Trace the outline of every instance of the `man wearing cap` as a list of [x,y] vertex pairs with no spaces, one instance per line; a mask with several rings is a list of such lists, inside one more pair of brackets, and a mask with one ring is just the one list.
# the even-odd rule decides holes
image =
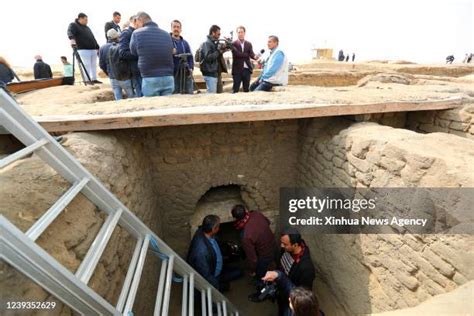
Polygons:
[[173,45],[171,37],[167,32],[159,28],[157,24],[153,22],[150,16],[144,12],[137,13],[136,25],[137,29],[132,34],[130,42],[130,50],[132,54],[138,57],[138,67],[142,76],[142,91],[144,96],[162,96],[171,95],[174,90],[174,81],[173,72],[174,68],[173,59]]
[[36,62],[34,65],[34,78],[37,79],[48,79],[52,78],[52,73],[51,68],[47,63],[43,62],[42,58],[40,55],[36,55],[35,58]]
[[99,46],[92,32],[88,26],[88,19],[87,15],[83,13],[79,13],[77,19],[69,25],[67,32],[69,38],[71,42],[71,47],[76,48],[79,54],[87,72],[92,82],[97,83],[102,83],[97,80],[97,55]]
[[130,68],[128,62],[120,59],[118,42],[119,38],[118,32],[114,29],[110,29],[107,33],[108,42],[99,49],[99,63],[100,67],[108,76],[110,80],[114,94],[115,100],[119,100],[122,99],[122,89],[125,91],[128,98],[134,97],[134,93],[132,88]]
[[113,18],[112,21],[106,22],[104,28],[107,41],[107,34],[108,30],[113,29],[115,29],[119,34],[121,33],[121,29],[119,25],[119,24],[121,20],[121,15],[119,12],[115,11],[113,14]]

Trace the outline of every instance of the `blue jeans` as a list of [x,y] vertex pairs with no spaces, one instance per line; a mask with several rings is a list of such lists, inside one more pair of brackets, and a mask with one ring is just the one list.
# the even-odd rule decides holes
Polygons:
[[207,91],[209,93],[217,93],[217,77],[203,76],[204,79],[206,83]]
[[267,92],[272,90],[273,86],[277,86],[276,85],[265,81],[258,80],[254,82],[253,82],[250,87],[250,91],[267,91]]
[[142,89],[143,95],[147,97],[156,96],[164,96],[171,95],[174,90],[174,76],[164,76],[162,77],[147,77],[142,79]]
[[131,80],[126,80],[122,81],[115,79],[110,79],[115,98],[115,100],[121,100],[123,96],[122,95],[122,89],[126,92],[127,98],[132,98],[135,96],[133,91],[132,84]]
[[139,77],[132,77],[132,84],[134,91],[135,97],[141,97],[143,96],[142,89],[142,80],[141,76],[137,76]]

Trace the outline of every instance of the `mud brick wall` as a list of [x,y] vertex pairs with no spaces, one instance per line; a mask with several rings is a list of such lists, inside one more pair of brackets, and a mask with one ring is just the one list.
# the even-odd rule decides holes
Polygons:
[[441,132],[453,134],[467,138],[474,139],[474,104],[468,104],[455,109],[443,111],[413,112],[407,113],[407,123],[406,127],[414,131],[419,132],[426,133]]
[[[295,184],[298,122],[294,120],[243,123],[231,124],[218,124],[157,128],[149,130],[146,137],[146,151],[154,168],[153,179],[158,203],[156,211],[163,215],[160,219],[163,223],[163,237],[179,254],[184,255],[188,249],[190,238],[190,222],[200,198],[211,188],[232,184],[240,186],[243,201],[252,209],[260,210],[275,224],[277,219],[279,204],[279,188],[283,186],[291,186]],[[214,212],[222,218],[228,218],[231,211],[218,209]]]
[[[78,133],[68,135],[63,146],[79,159],[90,172],[101,180],[126,206],[159,234],[160,230],[157,224],[158,216],[154,216],[155,197],[153,193],[147,157],[142,154],[142,145],[134,140],[133,133],[128,133],[127,137],[110,133]],[[25,232],[54,202],[71,185],[34,155],[21,160],[0,171],[0,212]],[[79,195],[37,240],[39,245],[72,272],[76,271],[104,221],[106,213],[99,210],[83,196]],[[134,246],[134,239],[118,226],[113,234],[89,284],[95,290],[108,301],[115,305],[121,290]],[[14,300],[26,300],[41,301],[53,299],[49,294],[19,272],[2,263],[0,277],[1,289],[8,289],[8,297]],[[138,297],[135,311],[142,315],[146,310],[148,297]],[[57,308],[47,314],[55,315],[70,315],[74,312],[60,303]],[[144,271],[152,277],[154,271]],[[146,283],[153,277],[142,279]]]
[[[331,315],[355,315],[396,309],[416,305],[432,296],[447,292],[474,278],[471,267],[474,262],[473,237],[461,235],[306,235],[305,239],[309,244],[318,273],[315,288],[324,306]],[[314,119],[305,121],[300,131],[299,185],[303,187],[321,186],[334,187],[358,186],[363,187],[472,187],[474,183],[474,148],[472,140],[446,134],[435,134],[421,135],[409,131],[368,123],[353,124],[343,120]]]

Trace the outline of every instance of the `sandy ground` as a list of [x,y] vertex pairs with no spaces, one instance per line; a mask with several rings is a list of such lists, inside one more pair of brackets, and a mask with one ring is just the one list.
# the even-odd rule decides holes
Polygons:
[[[274,92],[269,93],[261,92],[249,93],[210,95],[205,92],[191,96],[181,95],[113,101],[113,94],[106,78],[103,85],[88,86],[80,85],[54,87],[17,95],[17,99],[27,112],[35,116],[81,114],[88,115],[113,114],[167,108],[212,105],[226,106],[252,104],[347,104],[380,103],[392,101],[422,101],[441,100],[452,97],[459,97],[467,99],[474,97],[474,65],[415,65],[404,62],[392,63],[344,63],[316,61],[308,64],[296,66],[296,71],[291,73],[289,86],[276,88]],[[327,87],[328,83],[341,86]],[[401,70],[412,73],[400,73]],[[294,81],[299,85],[290,85]]]
[[[337,74],[344,83],[355,81],[355,84],[333,87],[293,85],[287,87],[277,88],[275,92],[269,92],[210,95],[203,93],[192,96],[175,95],[168,97],[143,98],[118,101],[112,101],[113,95],[109,84],[90,86],[79,85],[55,87],[18,95],[17,99],[28,113],[37,116],[84,114],[94,115],[109,114],[151,110],[159,108],[190,107],[202,105],[229,106],[247,104],[346,104],[375,103],[393,101],[418,101],[441,100],[453,97],[460,97],[471,102],[474,97],[474,66],[460,65],[416,65],[401,61],[392,63],[386,62],[360,63],[316,62],[297,66],[297,71],[292,73],[293,79],[309,79],[319,82],[332,74]],[[44,169],[42,164],[38,161],[33,168],[22,170],[27,173],[25,185],[28,190],[19,193],[13,186],[7,193],[8,197],[1,202],[5,205],[10,204],[9,199],[14,199],[17,194],[28,194],[32,191],[41,196],[40,204],[44,210],[66,189],[64,182],[58,175],[49,182],[58,183],[57,187],[52,185],[37,188],[28,183],[29,178],[54,177],[55,173],[48,169]],[[248,303],[246,295],[241,294],[252,291],[246,277],[234,283],[231,292],[226,295],[247,314],[266,316],[274,314],[275,306],[268,302],[260,304]],[[18,205],[10,211],[17,212],[25,226],[21,229],[27,229],[36,218],[25,217],[21,210],[22,205]],[[26,71],[19,73],[20,77],[26,80],[30,74]],[[453,304],[468,297],[463,290],[461,299],[452,300]],[[89,226],[97,225],[92,217]],[[69,235],[69,231],[63,231],[62,235]],[[71,218],[72,223],[81,219]],[[472,283],[469,291],[472,299]],[[16,162],[21,167],[25,162]],[[426,314],[433,314],[431,310]]]
[[17,99],[28,113],[35,116],[49,115],[88,114],[94,115],[103,114],[114,114],[163,108],[184,107],[208,105],[230,106],[234,105],[253,104],[259,105],[266,104],[351,104],[380,103],[392,101],[424,101],[441,100],[453,97],[459,97],[467,99],[474,95],[474,89],[471,84],[465,83],[447,84],[443,82],[435,82],[418,85],[411,85],[375,82],[369,82],[364,87],[351,86],[334,88],[299,86],[290,86],[277,88],[275,92],[270,93],[266,92],[211,95],[204,93],[192,96],[176,95],[165,97],[144,98],[116,101],[100,102],[112,97],[112,93],[108,85],[92,86],[65,86],[49,88],[28,93],[18,96]]

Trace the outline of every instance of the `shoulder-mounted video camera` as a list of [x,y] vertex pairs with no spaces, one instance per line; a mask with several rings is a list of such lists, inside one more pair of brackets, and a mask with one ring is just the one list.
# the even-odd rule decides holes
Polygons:
[[222,50],[227,49],[227,50],[231,50],[233,45],[233,31],[230,32],[230,37],[227,37],[221,38],[217,40],[218,48]]

